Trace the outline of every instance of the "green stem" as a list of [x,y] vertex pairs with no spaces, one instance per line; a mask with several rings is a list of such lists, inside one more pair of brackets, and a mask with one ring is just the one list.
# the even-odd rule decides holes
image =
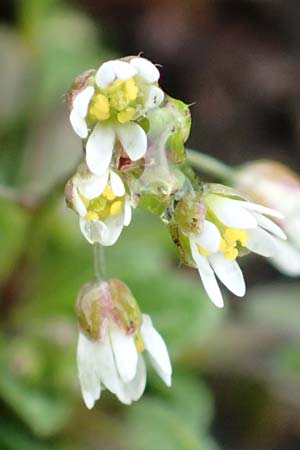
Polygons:
[[192,166],[193,166],[200,171],[208,175],[210,175],[219,179],[226,182],[231,181],[235,176],[235,170],[228,166],[224,163],[216,159],[215,158],[192,149],[187,149],[187,153],[188,159]]
[[101,281],[102,281],[106,278],[105,271],[106,273],[104,247],[99,243],[95,243],[93,244],[94,258],[94,271],[96,280]]

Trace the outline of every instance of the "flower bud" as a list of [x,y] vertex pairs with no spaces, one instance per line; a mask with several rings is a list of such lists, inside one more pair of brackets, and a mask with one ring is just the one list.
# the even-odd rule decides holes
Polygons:
[[277,241],[278,252],[270,260],[273,265],[280,271],[286,275],[291,276],[300,276],[300,270],[300,179],[298,175],[284,165],[278,162],[267,160],[262,160],[246,164],[238,170],[234,181],[237,188],[257,201],[268,207],[275,208],[284,215],[277,221],[286,233],[287,238],[287,242]]
[[281,212],[287,217],[298,213],[300,216],[300,179],[298,175],[281,163],[269,160],[262,160],[246,164],[239,169],[235,178],[235,187],[268,207],[275,208]]
[[182,198],[177,204],[175,208],[173,216],[173,220],[180,226],[181,230],[185,233],[200,233],[201,231],[206,212],[205,204],[199,193],[191,193]]
[[115,279],[100,282],[96,281],[90,282],[83,286],[79,292],[76,303],[76,311],[80,326],[91,339],[96,340],[101,340],[105,333],[108,321],[111,320],[127,335],[132,335],[138,332],[141,324],[141,313],[136,301],[128,287],[122,281]]

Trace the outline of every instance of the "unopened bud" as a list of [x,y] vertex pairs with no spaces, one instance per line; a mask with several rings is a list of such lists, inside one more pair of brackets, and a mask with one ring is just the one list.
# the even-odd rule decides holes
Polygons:
[[202,227],[206,212],[205,204],[199,193],[197,194],[192,193],[192,194],[187,195],[178,202],[176,206],[174,211],[173,220],[179,225],[183,232],[188,233],[197,233],[201,232]]
[[122,281],[116,279],[112,279],[107,281],[96,281],[88,283],[82,287],[78,295],[76,303],[76,311],[80,326],[91,339],[100,340],[104,333],[109,320],[112,320],[125,334],[132,335],[139,331],[142,319],[141,313],[138,305],[134,297],[129,289]]

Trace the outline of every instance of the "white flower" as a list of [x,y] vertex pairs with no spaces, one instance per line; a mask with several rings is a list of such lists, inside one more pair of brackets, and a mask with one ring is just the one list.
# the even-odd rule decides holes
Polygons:
[[[86,87],[75,97],[70,115],[70,120],[74,130],[83,140],[87,138],[86,149],[86,161],[89,168],[94,174],[99,175],[106,173],[111,160],[116,141],[120,143],[130,159],[135,161],[144,156],[147,149],[147,137],[145,131],[136,121],[151,109],[158,106],[162,102],[164,95],[162,90],[154,84],[159,80],[159,71],[151,62],[144,58],[136,57],[127,61],[117,60],[108,61],[101,65],[95,75],[95,85]],[[89,133],[89,124],[93,130]]]
[[101,177],[91,174],[78,174],[73,177],[72,182],[72,205],[80,217],[80,227],[83,234],[91,244],[98,242],[104,246],[109,246],[114,244],[118,239],[124,226],[129,226],[131,219],[131,206],[126,194],[125,188],[122,180],[118,174],[111,169]]
[[276,239],[286,239],[285,235],[279,226],[262,214],[266,214],[275,217],[283,217],[277,211],[249,202],[214,194],[208,194],[205,198],[207,212],[202,231],[198,235],[190,233],[189,238],[192,256],[197,267],[206,292],[214,304],[219,307],[223,307],[223,298],[215,276],[233,293],[240,297],[244,296],[246,288],[242,272],[236,260],[241,251],[249,250],[265,257],[272,257],[276,252]]
[[284,165],[278,162],[266,160],[249,163],[240,168],[235,179],[235,183],[238,189],[267,206],[278,209],[284,216],[284,219],[278,221],[287,236],[286,242],[276,238],[277,250],[273,257],[270,258],[270,262],[279,270],[286,275],[291,276],[300,276],[300,180],[299,176]]
[[[149,316],[143,315],[139,339],[131,335],[126,335],[111,319],[108,323],[103,337],[97,341],[91,340],[80,330],[77,353],[77,361],[82,394],[86,405],[90,410],[99,398],[103,389],[109,389],[123,404],[130,404],[140,398],[144,391],[146,383],[146,369],[142,352],[144,348],[148,351],[153,366],[166,385],[170,387],[172,369],[167,349],[163,339],[155,329]],[[140,341],[143,347],[139,349]]]

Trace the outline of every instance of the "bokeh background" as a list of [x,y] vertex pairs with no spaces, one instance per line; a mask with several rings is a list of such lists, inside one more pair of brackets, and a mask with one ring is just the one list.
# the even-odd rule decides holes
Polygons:
[[151,216],[137,212],[131,227],[124,231],[118,243],[106,252],[109,275],[125,281],[131,288],[145,312],[149,313],[168,344],[174,365],[173,389],[166,389],[151,370],[145,395],[140,402],[130,407],[121,406],[109,393],[105,393],[93,411],[87,411],[81,399],[76,373],[75,352],[77,333],[74,304],[78,288],[92,277],[92,249],[79,232],[77,217],[64,207],[63,185],[80,157],[80,145],[69,124],[64,95],[74,77],[85,69],[98,66],[105,59],[143,52],[146,57],[161,65],[162,88],[171,95],[192,104],[193,125],[189,145],[234,165],[259,158],[275,158],[300,172],[300,3],[296,0],[210,0],[14,0],[2,0],[0,28],[0,441],[0,450],[300,450],[300,315],[299,280],[284,278],[262,259],[250,257],[243,261],[248,287],[246,299],[242,301],[227,295],[224,311],[217,310],[205,296],[196,272],[179,266],[175,250],[163,225]]

